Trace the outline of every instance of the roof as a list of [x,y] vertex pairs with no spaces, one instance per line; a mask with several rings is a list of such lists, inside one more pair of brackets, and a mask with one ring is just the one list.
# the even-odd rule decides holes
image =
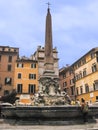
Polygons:
[[98,51],[98,47],[94,47],[96,48],[93,48],[80,58],[71,65],[72,66],[78,62],[85,57],[85,56],[94,51],[94,52]]

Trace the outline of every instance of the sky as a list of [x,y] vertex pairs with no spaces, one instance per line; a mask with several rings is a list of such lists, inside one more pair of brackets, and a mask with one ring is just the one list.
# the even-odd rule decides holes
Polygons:
[[48,7],[46,3],[48,2],[52,5],[50,5],[50,10],[52,18],[52,27],[53,43],[53,47],[57,47],[58,52],[59,64],[59,68],[61,68],[67,65],[67,64],[71,65],[93,48],[98,47],[98,0],[0,0],[0,46],[4,46],[17,47],[19,48],[19,55],[29,57],[36,51],[38,46],[40,45],[44,47],[45,43],[45,23],[47,11],[47,7]]

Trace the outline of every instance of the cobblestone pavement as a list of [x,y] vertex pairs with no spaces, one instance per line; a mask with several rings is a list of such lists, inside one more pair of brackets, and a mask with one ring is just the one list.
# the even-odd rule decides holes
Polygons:
[[22,120],[18,122],[15,120],[8,120],[10,121],[6,120],[5,121],[2,119],[0,119],[0,130],[98,130],[98,120],[95,120],[97,121],[92,123],[88,122],[90,123],[85,123],[85,124],[80,122],[79,124],[79,122],[74,124],[74,122],[71,122],[69,123],[65,121],[57,122],[56,120],[55,124],[49,122],[45,122],[42,124],[38,125],[38,123],[27,123],[22,121]]

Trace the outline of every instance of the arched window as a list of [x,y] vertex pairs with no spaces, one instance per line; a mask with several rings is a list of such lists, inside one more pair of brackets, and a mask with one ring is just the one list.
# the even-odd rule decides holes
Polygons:
[[85,93],[88,93],[89,92],[89,88],[88,84],[85,84]]

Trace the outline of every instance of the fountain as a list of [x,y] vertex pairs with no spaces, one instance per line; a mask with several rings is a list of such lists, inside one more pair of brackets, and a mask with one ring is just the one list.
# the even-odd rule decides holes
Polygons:
[[70,103],[71,99],[68,97],[67,93],[63,91],[64,92],[61,92],[59,84],[59,76],[55,73],[54,64],[53,50],[52,37],[52,27],[51,16],[49,7],[48,7],[46,19],[46,25],[45,42],[45,54],[44,65],[44,69],[43,73],[39,78],[39,91],[37,95],[38,96],[37,99],[38,97],[37,103],[35,102],[34,104],[38,104],[39,105],[43,104],[44,106],[46,105],[51,106],[59,104],[57,105],[63,105],[67,103]]
[[[23,118],[26,117],[31,118],[29,117],[38,118],[72,118],[79,117],[82,115],[81,111],[80,106],[76,105],[69,105],[71,100],[67,93],[63,91],[60,90],[59,81],[59,76],[55,73],[54,64],[53,50],[52,39],[52,32],[51,17],[50,10],[48,6],[46,21],[46,25],[45,42],[45,53],[44,66],[44,70],[42,75],[40,75],[39,80],[39,91],[32,97],[31,104],[27,105],[21,105],[17,104],[11,107],[6,107],[2,108],[2,114],[6,117],[19,117]],[[91,106],[90,109],[89,115],[93,116],[98,114],[98,106]]]

